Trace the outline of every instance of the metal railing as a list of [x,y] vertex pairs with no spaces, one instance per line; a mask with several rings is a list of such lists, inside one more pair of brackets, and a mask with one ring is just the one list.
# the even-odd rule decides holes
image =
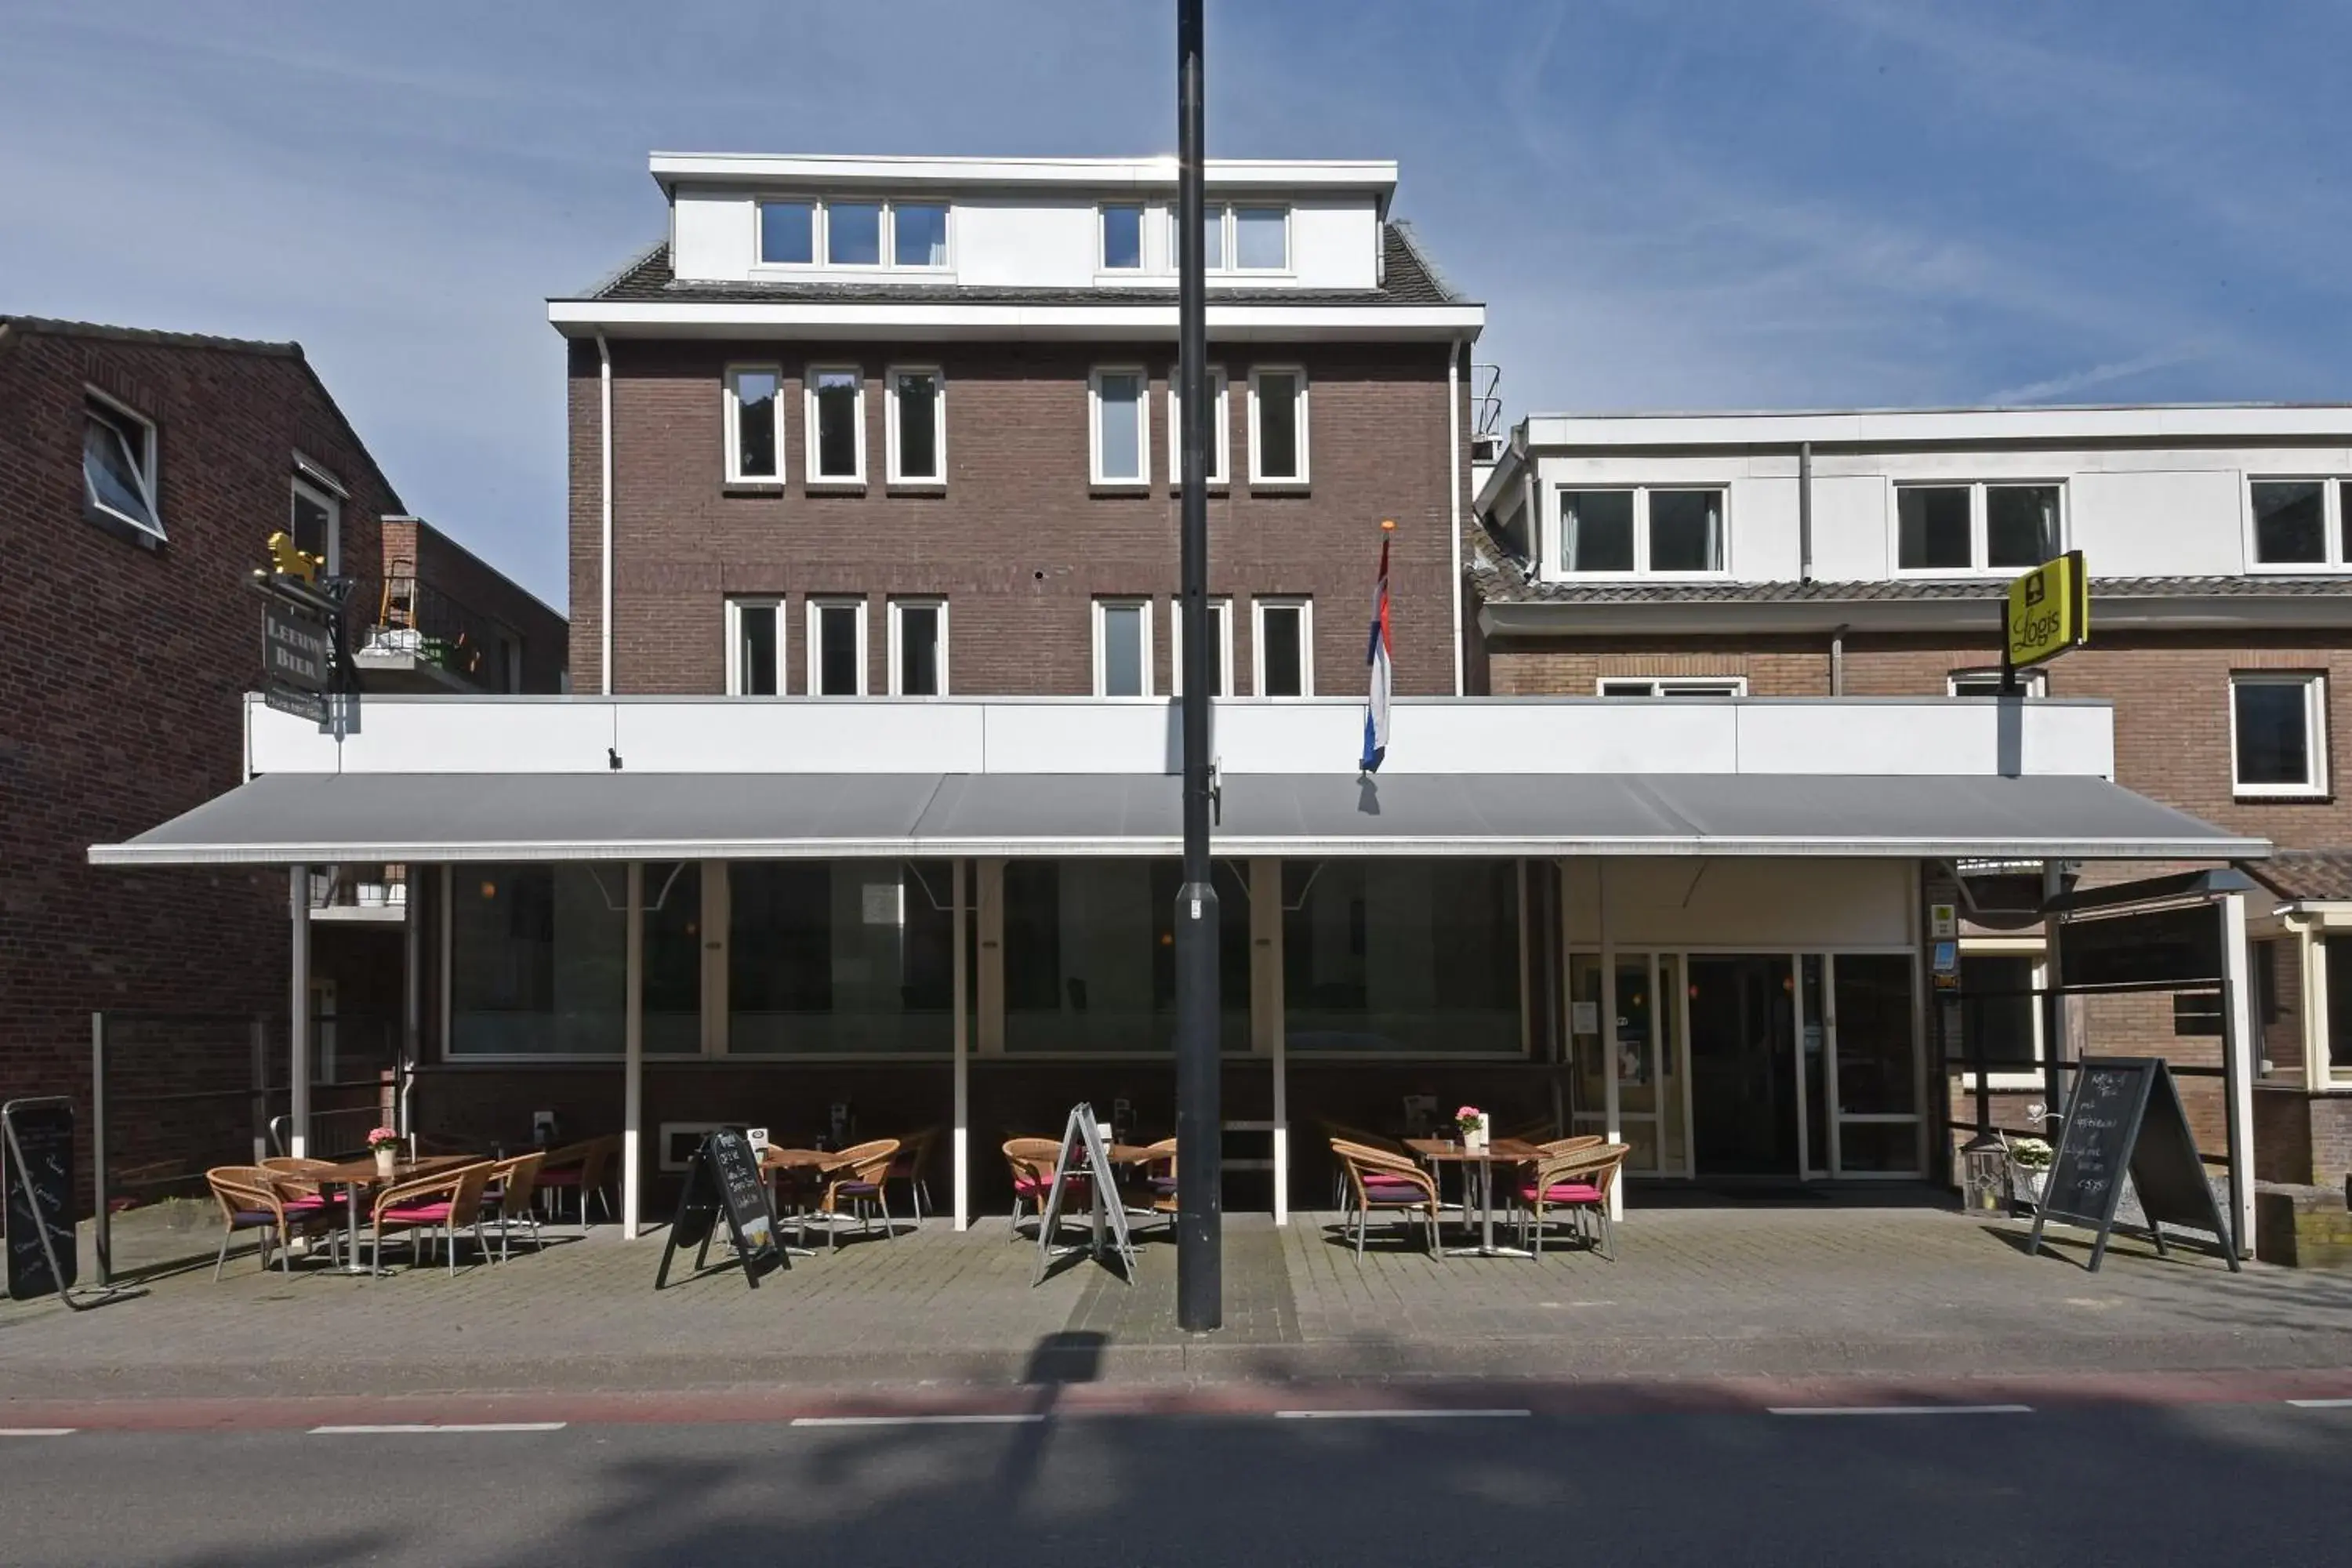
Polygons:
[[400,562],[393,571],[378,579],[357,579],[347,604],[347,630],[355,657],[372,654],[406,655],[433,665],[488,692],[520,689],[520,636],[503,622],[452,595]]

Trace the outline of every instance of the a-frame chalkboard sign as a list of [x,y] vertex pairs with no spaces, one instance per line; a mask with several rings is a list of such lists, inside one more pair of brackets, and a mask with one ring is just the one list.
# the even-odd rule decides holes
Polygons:
[[2054,1160],[2038,1207],[2028,1253],[2038,1252],[2045,1224],[2052,1219],[2095,1230],[2089,1268],[2095,1272],[2104,1258],[2127,1173],[2160,1256],[2165,1252],[2164,1223],[2212,1232],[2232,1272],[2241,1268],[2231,1227],[2214,1198],[2169,1068],[2158,1058],[2084,1058],[2066,1111]]
[[689,1163],[685,1184],[657,1273],[656,1290],[666,1287],[673,1256],[683,1247],[696,1247],[695,1270],[705,1268],[709,1247],[723,1216],[748,1285],[756,1289],[762,1275],[790,1267],[778,1240],[778,1227],[767,1184],[747,1137],[741,1131],[721,1129],[706,1136]]
[[1134,1250],[1110,1158],[1102,1135],[1102,1127],[1089,1105],[1081,1103],[1071,1111],[1057,1157],[1051,1192],[1039,1227],[1039,1258],[1033,1285],[1043,1281],[1054,1258],[1072,1249],[1055,1249],[1055,1242],[1065,1194],[1076,1185],[1090,1191],[1092,1237],[1087,1251],[1101,1261],[1107,1242],[1114,1247],[1127,1283],[1134,1284],[1136,1264]]
[[20,1300],[52,1293],[78,1308],[70,1293],[78,1276],[78,1244],[73,1205],[74,1120],[72,1102],[63,1096],[10,1100],[0,1108],[0,1186],[5,1186],[5,1281],[7,1298]]

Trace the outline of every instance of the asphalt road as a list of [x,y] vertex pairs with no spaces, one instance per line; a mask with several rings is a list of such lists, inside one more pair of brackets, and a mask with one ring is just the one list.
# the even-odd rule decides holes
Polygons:
[[2352,1408],[2303,1409],[2274,1403],[1967,1414],[1786,1416],[1765,1414],[1341,1418],[1095,1416],[995,1424],[615,1425],[510,1431],[109,1433],[0,1437],[0,1563],[314,1568],[347,1563],[482,1565],[1011,1564],[1586,1563],[1835,1564],[2342,1563],[2352,1561],[2352,1517],[2342,1504],[2352,1458]]

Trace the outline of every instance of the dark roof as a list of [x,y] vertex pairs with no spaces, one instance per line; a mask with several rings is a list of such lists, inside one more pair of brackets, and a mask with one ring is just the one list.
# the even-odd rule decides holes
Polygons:
[[[1051,305],[1171,304],[1173,297],[1169,289],[970,287],[950,284],[843,283],[805,280],[709,283],[678,280],[673,273],[667,243],[657,244],[580,298],[597,301],[739,303],[922,303]],[[1412,237],[1400,224],[1383,224],[1383,269],[1381,286],[1373,289],[1218,289],[1211,298],[1219,304],[1418,305],[1465,303],[1428,262]]]
[[2242,868],[2283,898],[2292,901],[2329,901],[2352,900],[2352,850],[2278,850],[2266,861],[2249,863]]
[[281,357],[303,358],[303,351],[299,342],[236,339],[205,334],[162,331],[20,315],[0,315],[0,330],[51,336],[102,340],[134,344],[236,352]]

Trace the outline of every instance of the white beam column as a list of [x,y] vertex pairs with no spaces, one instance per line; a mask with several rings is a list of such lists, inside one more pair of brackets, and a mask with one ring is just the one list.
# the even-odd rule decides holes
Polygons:
[[[1624,1142],[1621,1116],[1620,1054],[1616,950],[1610,924],[1607,894],[1609,858],[1596,858],[1596,907],[1601,972],[1601,1044],[1604,1087],[1605,1136],[1610,1144]],[[1612,1222],[1622,1219],[1624,1180],[1621,1164],[1618,1179],[1612,1183],[1609,1203]]]
[[2252,1086],[2254,1079],[2257,1021],[2250,966],[2245,893],[2232,893],[2224,900],[2221,914],[2224,973],[2228,1008],[2224,1022],[2229,1071],[2225,1080],[2229,1099],[2231,1221],[2240,1252],[2251,1256],[2254,1246],[2254,1211]]
[[969,1083],[970,1024],[967,991],[969,982],[967,860],[958,856],[951,867],[952,1103],[951,1143],[954,1230],[961,1233],[970,1228]]
[[1290,1168],[1284,988],[1282,860],[1263,856],[1249,862],[1253,1048],[1265,1050],[1271,1056],[1272,1103],[1273,1213],[1276,1226],[1287,1226]]
[[298,1158],[308,1157],[310,1150],[311,1028],[310,994],[311,954],[309,885],[310,867],[296,863],[289,869],[289,916],[291,925],[289,1007],[289,1126],[288,1152]]
[[626,867],[626,930],[625,944],[625,1070],[621,1223],[624,1240],[637,1238],[640,1224],[641,1133],[643,1120],[644,863],[631,860]]

